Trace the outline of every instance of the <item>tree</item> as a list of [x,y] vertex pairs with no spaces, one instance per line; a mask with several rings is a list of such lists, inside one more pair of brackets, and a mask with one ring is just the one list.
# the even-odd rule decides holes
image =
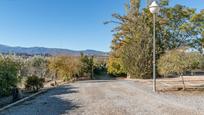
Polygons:
[[[133,4],[132,5],[133,1],[130,8],[127,14],[128,15],[122,16],[115,14],[113,15],[115,19],[117,19],[119,26],[113,30],[115,31],[114,37],[112,41],[112,50],[113,56],[117,57],[117,61],[121,61],[122,62],[117,62],[118,66],[111,66],[114,67],[121,67],[125,72],[123,73],[131,74],[129,75],[133,78],[149,78],[151,77],[151,73],[150,69],[152,66],[151,61],[152,63],[152,52],[151,54],[152,48],[152,32],[150,24],[151,20],[147,17],[150,15],[151,17],[151,12],[139,12],[139,5],[137,4]],[[141,3],[138,1],[134,3]],[[115,64],[113,63],[113,65],[117,65]],[[108,68],[108,70],[112,70],[110,69]],[[148,16],[145,15],[148,14]]]
[[128,12],[135,15],[136,15],[140,14],[139,13],[140,4],[141,0],[130,0],[130,11],[132,12]]
[[119,23],[118,27],[115,28],[114,31],[115,32],[114,37],[112,41],[112,46],[111,44],[112,51],[109,57],[107,66],[108,70],[108,73],[115,76],[119,76],[127,74],[127,70],[126,72],[123,63],[122,65],[122,60],[120,55],[122,54],[121,49],[121,47],[125,45],[129,40],[129,39],[130,38],[125,35],[130,35],[129,33],[130,29],[128,25],[129,24],[128,21],[130,18],[128,17],[135,17],[139,15],[140,0],[131,0],[129,5],[130,6],[126,5],[127,11],[127,16],[122,16],[118,14],[113,14],[113,17],[118,21],[109,21],[112,22],[116,22],[118,25]]
[[107,68],[108,74],[112,75],[113,76],[119,76],[126,75],[126,71],[125,71],[123,66],[122,65],[121,58],[117,57],[116,54],[111,53],[109,56],[109,58],[107,64]]
[[[138,10],[140,9],[138,4],[141,1],[137,0],[132,0],[129,8],[126,15],[122,16],[118,14],[114,14],[113,16],[117,21],[110,21],[118,24],[116,28],[114,28],[114,36],[111,47],[112,49],[112,53],[117,54],[117,58],[121,67],[123,67],[126,73],[132,74],[132,77],[137,78],[151,78],[152,56],[152,35],[153,31],[152,22],[152,15],[147,7],[142,10]],[[167,51],[176,48],[184,46],[189,46],[193,40],[195,35],[195,31],[191,28],[186,28],[190,20],[195,13],[195,9],[189,8],[181,5],[177,5],[173,7],[167,7],[168,3],[168,0],[160,0],[160,4],[163,6],[157,18],[156,25],[156,32],[157,30],[156,37],[156,58],[159,59],[159,57]]]
[[1,54],[0,61],[0,96],[5,96],[10,94],[11,93],[11,89],[16,86],[20,79],[20,75],[19,77],[18,74],[20,68],[20,64],[17,62],[16,62],[14,58],[10,56],[2,56]]
[[162,56],[160,58],[158,61],[158,70],[160,74],[165,76],[171,73],[175,73],[181,77],[183,85],[183,89],[185,89],[185,87],[183,75],[186,71],[198,68],[202,58],[202,57],[203,56],[198,53],[191,52],[187,52],[187,50],[185,49],[183,49],[179,48],[181,49],[176,49],[169,51]]
[[86,74],[87,75],[88,74],[89,75],[91,79],[95,79],[93,78],[94,64],[94,57],[93,56],[89,57],[90,56],[84,55],[82,52],[80,59],[81,64],[81,68],[80,71],[82,76]]
[[[194,31],[192,28],[188,28],[187,25],[188,25],[191,18],[195,13],[195,9],[189,8],[185,6],[179,5],[175,5],[177,6],[164,8],[161,11],[160,17],[165,19],[166,21],[167,22],[162,24],[164,25],[160,26],[166,31],[162,31],[162,33],[168,33],[168,36],[163,39],[162,42],[164,45],[166,50],[168,50],[180,47],[185,46],[190,44],[194,37],[195,32]],[[158,38],[162,39],[161,37]],[[157,33],[159,34],[161,33]],[[156,35],[158,36],[160,35]]]
[[[129,33],[130,35],[126,37],[130,37],[129,39],[123,47],[121,47],[121,58],[123,66],[126,72],[129,73],[132,78],[150,78],[152,74],[151,70],[152,66],[152,36],[150,33],[151,30],[145,22],[145,17],[144,17],[140,16],[142,17],[138,17],[133,21],[135,22],[129,22],[128,27],[129,25],[130,30]],[[131,25],[136,25],[138,26],[131,27]],[[145,33],[147,34],[144,34]]]
[[197,49],[202,53],[203,53],[204,43],[204,10],[201,10],[199,13],[195,14],[191,17],[190,21],[186,26],[186,28],[189,28],[194,30],[194,33],[195,37],[194,35],[195,38],[192,43],[192,47],[193,47]]

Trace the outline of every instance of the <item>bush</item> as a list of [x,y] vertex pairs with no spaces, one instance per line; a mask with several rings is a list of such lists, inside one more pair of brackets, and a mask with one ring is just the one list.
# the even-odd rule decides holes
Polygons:
[[165,76],[172,73],[175,73],[180,76],[183,84],[183,90],[185,90],[185,86],[183,74],[187,71],[193,70],[194,69],[198,69],[201,62],[202,56],[201,54],[194,52],[187,52],[187,50],[182,48],[178,48],[178,49],[171,50],[166,53],[162,56],[160,58],[158,61],[158,71],[160,74]]
[[126,71],[125,71],[120,58],[118,58],[118,57],[115,53],[111,53],[108,59],[107,66],[107,71],[109,75],[116,77],[126,76]]
[[83,76],[86,75],[84,76],[88,75],[87,78],[88,76],[92,79],[93,79],[92,76],[93,78],[92,74],[92,70],[94,67],[94,57],[93,56],[89,57],[90,56],[85,55],[82,53],[80,58],[80,62],[81,66],[80,69],[80,73],[81,75],[79,76]]
[[203,68],[199,66],[202,66],[202,55],[198,53],[194,52],[186,52],[186,50],[184,49],[175,49],[168,52],[161,56],[159,60],[158,61],[158,70],[159,74],[163,75],[167,75],[173,73],[177,73],[179,75],[185,73],[186,71],[190,71],[195,69],[199,69]]
[[0,57],[0,96],[6,96],[11,94],[11,91],[14,86],[15,88],[17,84],[20,79],[20,77],[18,77],[18,73],[20,65],[11,57],[7,56],[9,57]]
[[72,80],[70,79],[77,77],[75,76],[79,73],[80,67],[80,62],[78,58],[73,56],[55,56],[57,57],[52,57],[49,59],[49,63],[48,68],[49,66],[49,71],[54,74],[54,77],[53,78],[57,79],[61,79],[65,81],[67,81]]
[[36,76],[32,76],[28,77],[28,79],[26,81],[25,88],[28,90],[30,90],[34,92],[37,92],[39,89],[44,87],[43,82],[45,81],[44,78],[40,78]]

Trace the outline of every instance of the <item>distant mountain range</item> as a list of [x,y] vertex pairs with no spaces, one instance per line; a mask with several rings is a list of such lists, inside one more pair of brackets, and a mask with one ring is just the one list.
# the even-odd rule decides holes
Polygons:
[[103,56],[107,56],[108,54],[108,52],[105,52],[93,50],[86,50],[78,51],[66,49],[54,48],[37,47],[27,47],[29,48],[23,47],[13,47],[5,45],[1,45],[0,43],[0,53],[7,54],[18,54],[35,55],[71,55],[78,56],[82,53],[84,53],[86,55]]

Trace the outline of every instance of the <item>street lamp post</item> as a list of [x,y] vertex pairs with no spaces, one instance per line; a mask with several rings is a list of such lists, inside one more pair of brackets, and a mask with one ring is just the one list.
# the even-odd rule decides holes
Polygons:
[[155,27],[156,23],[155,25],[156,19],[156,14],[159,13],[160,8],[156,1],[153,1],[151,5],[149,7],[150,12],[153,14],[153,91],[156,92],[156,51],[155,49],[156,45],[156,41],[155,39],[156,35],[156,31],[155,33],[156,29]]

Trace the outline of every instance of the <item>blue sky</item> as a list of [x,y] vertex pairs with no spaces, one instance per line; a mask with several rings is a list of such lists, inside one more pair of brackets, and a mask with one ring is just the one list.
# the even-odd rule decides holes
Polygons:
[[[91,49],[103,51],[109,51],[112,37],[111,29],[113,28],[113,25],[104,25],[103,22],[111,19],[111,14],[115,12],[123,14],[124,12],[124,4],[129,0],[0,0],[0,44],[15,46],[20,46],[29,47],[38,46],[54,48],[63,48],[75,50],[80,50]],[[203,0],[170,0],[172,5],[179,3],[191,7],[200,9],[204,8]],[[142,5],[145,6],[144,0],[143,1]]]

